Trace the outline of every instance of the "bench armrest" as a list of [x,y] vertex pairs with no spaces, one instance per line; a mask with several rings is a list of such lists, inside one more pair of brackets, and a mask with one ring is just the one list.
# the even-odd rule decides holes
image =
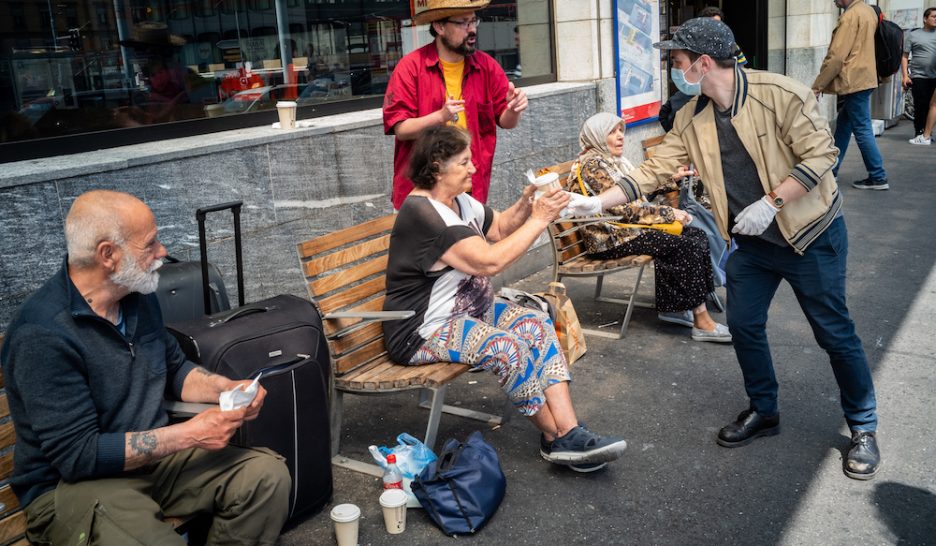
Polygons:
[[576,217],[560,218],[554,221],[554,223],[584,223],[586,224],[610,221],[618,221],[622,219],[622,216],[592,216],[590,217]]
[[398,320],[409,318],[415,314],[415,311],[409,310],[401,311],[373,311],[351,312],[336,312],[327,314],[322,318],[326,320],[333,319],[351,319],[358,318],[372,322],[375,321]]
[[170,400],[163,400],[163,407],[166,411],[174,416],[182,418],[190,418],[202,412],[212,408],[219,408],[218,404],[197,403],[185,402]]
[[356,312],[352,311],[344,312],[335,312],[327,314],[323,316],[323,320],[344,319],[362,319],[361,322],[356,323],[340,330],[329,336],[332,339],[339,339],[363,327],[375,322],[381,322],[391,320],[400,320],[412,317],[416,312],[412,310],[403,310],[401,311],[364,311]]

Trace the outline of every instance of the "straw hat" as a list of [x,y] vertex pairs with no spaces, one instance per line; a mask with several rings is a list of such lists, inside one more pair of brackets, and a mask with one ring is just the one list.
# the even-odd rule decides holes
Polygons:
[[413,23],[417,25],[427,24],[436,21],[450,17],[464,14],[483,9],[489,5],[490,0],[411,0],[411,10]]
[[143,22],[134,26],[129,39],[120,41],[119,44],[123,46],[137,48],[141,49],[153,47],[178,47],[183,45],[187,42],[184,38],[169,33],[168,27],[164,23],[152,22]]

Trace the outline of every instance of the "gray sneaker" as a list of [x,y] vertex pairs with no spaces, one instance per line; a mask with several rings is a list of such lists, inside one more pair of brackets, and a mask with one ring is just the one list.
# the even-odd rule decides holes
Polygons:
[[693,314],[691,310],[686,311],[678,312],[662,312],[658,313],[658,319],[662,321],[693,328],[694,324]]
[[577,426],[563,436],[553,441],[548,452],[541,450],[541,456],[548,461],[553,463],[579,466],[591,463],[606,463],[617,459],[622,456],[626,448],[626,441],[616,437],[602,437],[581,426]]
[[694,341],[709,342],[730,343],[732,341],[732,337],[727,326],[716,322],[716,328],[711,331],[695,328],[692,329],[692,338]]

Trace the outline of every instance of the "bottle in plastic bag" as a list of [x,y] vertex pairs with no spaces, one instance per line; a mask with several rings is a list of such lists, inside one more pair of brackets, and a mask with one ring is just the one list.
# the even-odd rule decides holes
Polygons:
[[383,477],[383,489],[403,489],[403,477],[396,463],[396,456],[393,454],[386,456],[387,464]]

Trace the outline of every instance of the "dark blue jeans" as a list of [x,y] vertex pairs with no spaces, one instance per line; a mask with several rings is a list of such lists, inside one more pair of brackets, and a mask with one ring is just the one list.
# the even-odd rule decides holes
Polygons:
[[839,218],[800,256],[788,247],[782,247],[750,237],[739,238],[737,250],[730,255],[727,264],[727,320],[751,405],[758,413],[768,416],[778,413],[778,387],[766,334],[768,309],[781,280],[786,280],[791,286],[819,345],[827,352],[840,390],[841,403],[846,421],[852,430],[875,431],[877,426],[876,403],[872,377],[860,339],[849,316],[845,297],[847,244],[847,229],[843,218]]
[[833,169],[833,173],[836,177],[845,156],[853,132],[868,174],[872,180],[886,180],[887,176],[883,166],[883,159],[877,146],[871,125],[870,108],[870,97],[873,90],[868,90],[839,96],[839,106],[834,137],[834,142],[839,151],[838,161]]

